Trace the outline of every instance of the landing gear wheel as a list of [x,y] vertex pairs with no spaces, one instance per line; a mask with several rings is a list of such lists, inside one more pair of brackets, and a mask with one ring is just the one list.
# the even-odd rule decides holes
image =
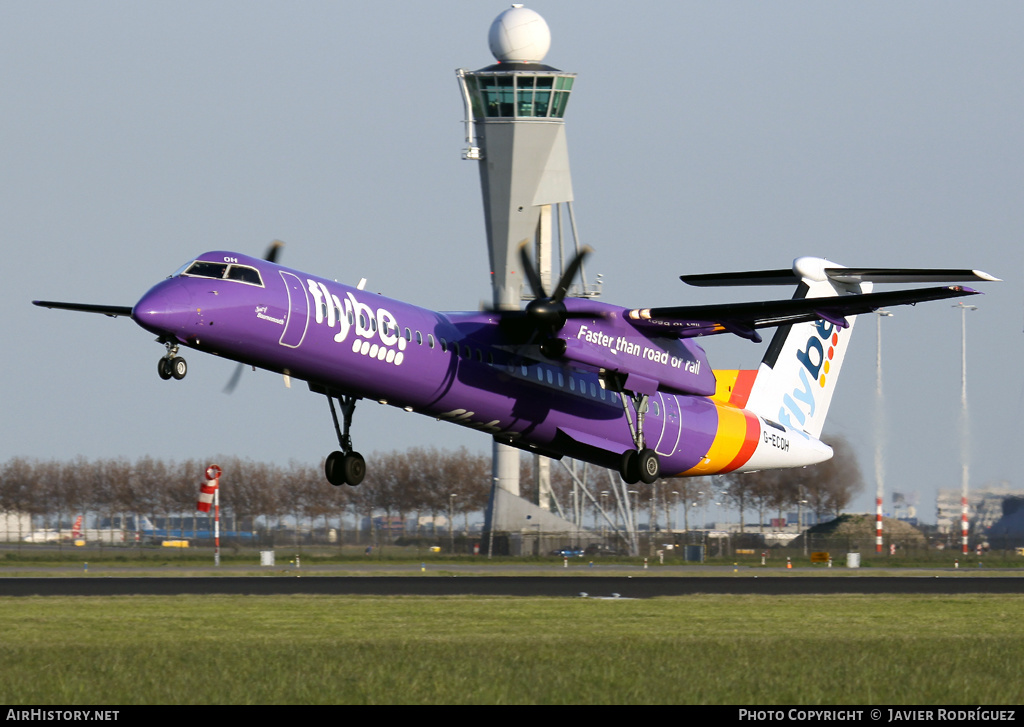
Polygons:
[[352,452],[345,455],[341,463],[345,478],[348,485],[354,487],[360,485],[364,478],[366,473],[366,466],[364,458],[358,453]]
[[354,487],[362,483],[366,473],[365,459],[358,453],[354,452],[346,453],[334,451],[325,460],[325,475],[330,484],[335,486],[348,485]]
[[175,380],[182,380],[187,375],[187,363],[182,357],[174,357],[170,362],[169,366],[171,374]]
[[626,484],[633,485],[640,481],[640,471],[638,453],[634,450],[629,450],[623,453],[620,463],[620,476]]
[[342,463],[345,455],[341,451],[336,451],[327,456],[325,463],[325,475],[330,484],[337,486],[345,485],[347,482],[344,476],[344,470]]
[[646,484],[651,484],[656,481],[660,473],[660,463],[657,454],[651,449],[642,449],[637,456],[637,462],[640,480]]
[[168,380],[172,377],[171,362],[166,358],[162,358],[158,360],[158,373],[161,379]]

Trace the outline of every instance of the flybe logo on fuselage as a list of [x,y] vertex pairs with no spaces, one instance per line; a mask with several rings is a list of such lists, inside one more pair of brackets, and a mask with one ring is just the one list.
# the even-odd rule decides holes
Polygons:
[[814,417],[819,402],[828,398],[829,394],[824,392],[839,342],[838,328],[828,321],[820,320],[813,325],[814,333],[809,336],[803,347],[796,350],[795,357],[799,365],[797,371],[800,382],[788,393],[784,394],[779,413],[779,421],[786,426],[796,430],[804,429],[808,420]]
[[317,324],[326,324],[331,330],[336,326],[340,329],[333,339],[338,343],[344,342],[354,328],[355,335],[352,345],[353,352],[397,365],[402,365],[407,341],[399,335],[399,327],[393,314],[383,308],[374,308],[358,301],[351,291],[346,292],[344,299],[330,293],[324,283],[307,279],[308,289],[315,301],[315,320]]

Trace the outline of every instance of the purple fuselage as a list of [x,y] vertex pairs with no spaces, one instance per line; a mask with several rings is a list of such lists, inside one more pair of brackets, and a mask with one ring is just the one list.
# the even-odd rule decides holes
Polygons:
[[307,381],[315,389],[366,398],[487,432],[503,442],[553,456],[564,455],[617,469],[623,453],[635,448],[620,395],[602,387],[598,371],[619,370],[630,382],[629,390],[650,394],[651,407],[645,419],[646,445],[659,453],[662,477],[687,473],[706,457],[719,431],[719,404],[709,397],[715,392],[715,376],[701,348],[690,340],[644,335],[624,318],[625,309],[589,301],[566,300],[567,307],[585,305],[595,316],[570,319],[558,335],[567,342],[567,358],[555,361],[529,355],[530,346],[510,342],[495,313],[439,313],[243,255],[213,251],[196,259],[217,267],[211,272],[193,263],[195,273],[179,273],[151,288],[131,312],[138,324],[169,341]]

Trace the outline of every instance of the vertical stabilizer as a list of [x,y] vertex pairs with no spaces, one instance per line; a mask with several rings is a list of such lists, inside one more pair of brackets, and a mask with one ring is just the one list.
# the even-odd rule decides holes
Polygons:
[[[821,319],[814,322],[794,324],[780,327],[773,338],[759,368],[746,407],[763,417],[819,439],[825,421],[852,332],[855,317],[850,317],[845,329],[833,321]],[[792,268],[800,281],[794,298],[822,298],[854,293],[868,293],[872,287],[870,283],[847,283],[837,282],[825,274],[825,268],[833,269],[843,267],[819,258],[798,258]]]

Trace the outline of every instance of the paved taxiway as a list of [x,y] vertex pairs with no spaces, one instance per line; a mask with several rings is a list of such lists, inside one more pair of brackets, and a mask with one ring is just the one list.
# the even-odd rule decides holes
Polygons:
[[329,595],[523,596],[620,598],[643,598],[705,594],[752,594],[775,595],[814,594],[897,594],[1024,593],[1024,576],[976,576],[964,574],[867,576],[775,575],[769,576],[734,573],[695,576],[627,575],[402,575],[342,576],[288,571],[256,576],[144,577],[101,575],[70,577],[0,577],[0,596],[208,595],[213,594],[258,595],[314,594]]

